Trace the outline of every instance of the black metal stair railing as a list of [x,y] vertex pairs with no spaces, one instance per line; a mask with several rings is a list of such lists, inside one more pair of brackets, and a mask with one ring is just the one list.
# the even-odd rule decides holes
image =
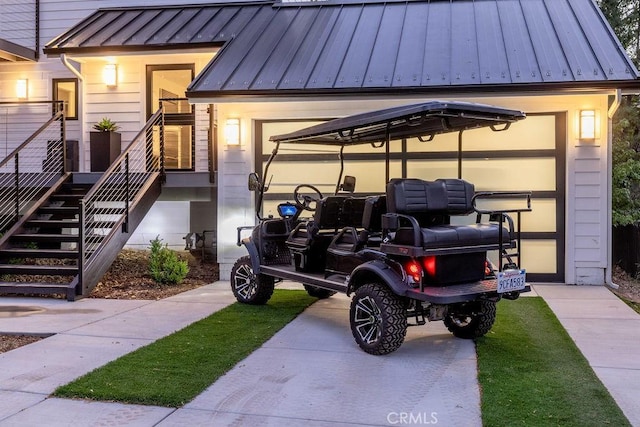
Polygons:
[[60,103],[54,102],[53,116],[0,162],[0,234],[11,227],[20,217],[29,204],[40,196],[44,189],[48,188],[60,177],[65,173],[65,160],[66,153],[64,117]]
[[130,232],[130,215],[137,204],[145,194],[150,185],[158,179],[162,180],[164,176],[164,122],[161,108],[149,120],[144,127],[86,195],[80,201],[78,257],[79,274],[78,282],[82,287],[82,293],[86,294],[95,283],[91,283],[101,274],[99,261],[102,249],[117,235]]

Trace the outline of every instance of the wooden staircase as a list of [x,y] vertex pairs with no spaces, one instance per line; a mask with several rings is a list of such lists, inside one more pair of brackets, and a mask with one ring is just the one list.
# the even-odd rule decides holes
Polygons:
[[21,219],[20,223],[0,246],[0,293],[15,294],[63,294],[69,299],[75,299],[78,272],[79,212],[79,201],[92,186],[89,184],[74,184],[72,174],[66,179],[27,216]]
[[67,172],[65,168],[64,141],[60,136],[64,130],[60,110],[39,130],[0,163],[0,272],[0,295],[32,295],[55,294],[74,300],[88,295],[106,272],[160,194],[164,180],[164,145],[161,137],[159,155],[154,154],[154,135],[163,135],[164,121],[161,107],[149,120],[127,147],[107,170],[101,174]]

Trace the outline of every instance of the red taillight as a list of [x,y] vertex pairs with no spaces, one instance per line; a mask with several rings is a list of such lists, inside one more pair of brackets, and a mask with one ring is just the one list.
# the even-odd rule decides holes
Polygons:
[[424,257],[422,260],[422,264],[428,276],[435,277],[436,273],[436,257],[434,256],[427,256],[429,257]]
[[420,264],[420,263],[415,260],[411,260],[406,263],[405,268],[406,271],[409,276],[413,278],[414,282],[419,283],[421,282],[422,276],[422,268]]
[[490,276],[492,273],[492,269],[490,264],[488,260],[485,260],[485,276]]

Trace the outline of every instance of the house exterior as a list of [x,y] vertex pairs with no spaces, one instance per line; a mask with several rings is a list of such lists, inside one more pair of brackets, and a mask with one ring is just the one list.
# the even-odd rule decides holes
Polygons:
[[[231,266],[245,251],[236,246],[237,227],[255,223],[254,194],[246,190],[247,173],[261,170],[271,149],[268,137],[329,119],[376,109],[436,99],[478,102],[525,111],[528,117],[505,132],[471,131],[463,136],[464,159],[461,175],[482,190],[532,190],[533,212],[523,217],[523,264],[532,280],[578,284],[603,284],[611,281],[611,119],[623,94],[640,91],[638,73],[592,0],[515,0],[382,2],[372,1],[281,2],[277,1],[207,3],[198,1],[186,6],[167,1],[139,2],[135,7],[121,1],[40,1],[39,37],[46,45],[34,47],[31,56],[15,47],[29,44],[23,39],[10,40],[11,31],[0,32],[7,61],[0,64],[1,101],[12,101],[16,79],[28,79],[29,100],[73,99],[77,106],[77,120],[67,120],[67,138],[79,141],[79,171],[89,171],[88,139],[92,124],[108,115],[121,125],[123,143],[133,138],[162,100],[171,117],[168,181],[159,200],[129,241],[129,246],[146,247],[157,234],[173,246],[183,246],[186,233],[214,230],[222,278],[228,277]],[[317,184],[322,192],[332,192],[338,172],[328,154],[292,151],[274,170],[275,176],[264,213],[272,213],[275,201],[290,199],[295,183]],[[457,134],[425,144],[410,139],[394,152],[393,175],[432,179],[457,175]],[[357,193],[376,193],[384,189],[384,174],[377,153],[346,152],[348,174],[358,177]],[[225,139],[226,124],[239,126],[239,141],[229,144]],[[581,117],[594,123],[590,134],[581,135]],[[66,92],[68,82],[77,83],[77,101]],[[103,72],[116,69],[116,81],[105,82]],[[3,16],[25,14],[18,7]]]

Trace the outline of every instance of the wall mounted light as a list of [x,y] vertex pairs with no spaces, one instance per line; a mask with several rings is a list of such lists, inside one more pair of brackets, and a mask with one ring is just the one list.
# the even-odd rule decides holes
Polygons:
[[24,100],[28,99],[28,79],[18,79],[16,82],[16,95],[19,100]]
[[114,87],[117,86],[117,64],[106,64],[103,69],[103,80],[104,84],[110,87]]
[[225,144],[231,146],[240,146],[240,119],[236,118],[228,118],[225,123],[224,133],[225,139]]
[[596,110],[580,110],[579,121],[579,139],[584,140],[595,140],[597,135],[597,129]]

